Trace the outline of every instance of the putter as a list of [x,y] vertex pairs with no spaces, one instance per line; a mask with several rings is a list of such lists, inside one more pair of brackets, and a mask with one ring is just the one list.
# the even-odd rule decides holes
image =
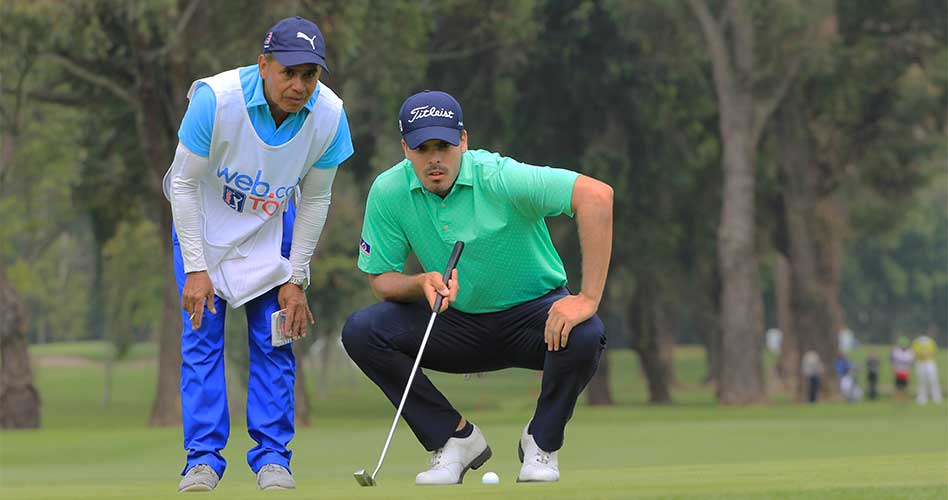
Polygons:
[[[362,486],[376,486],[376,477],[383,464],[386,455],[416,372],[418,368],[435,320],[442,303],[443,296],[438,294],[435,301],[434,307],[421,343],[411,372],[389,433],[381,453],[377,466],[370,476],[365,469],[360,469],[353,474],[357,482]],[[456,241],[443,276],[443,282],[446,287],[453,270],[457,264],[464,246],[464,242]]]

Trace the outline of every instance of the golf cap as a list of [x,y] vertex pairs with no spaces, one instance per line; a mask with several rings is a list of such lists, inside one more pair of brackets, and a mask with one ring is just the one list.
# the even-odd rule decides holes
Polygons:
[[281,20],[271,28],[264,39],[263,48],[263,54],[271,53],[284,66],[293,66],[311,63],[319,65],[327,72],[330,72],[325,60],[326,50],[324,38],[316,24],[304,18],[298,16]]
[[456,146],[460,144],[460,132],[464,129],[463,120],[463,114],[459,103],[449,94],[439,91],[426,90],[409,97],[403,104],[399,113],[399,129],[409,148],[414,149],[426,141],[434,139],[442,140]]

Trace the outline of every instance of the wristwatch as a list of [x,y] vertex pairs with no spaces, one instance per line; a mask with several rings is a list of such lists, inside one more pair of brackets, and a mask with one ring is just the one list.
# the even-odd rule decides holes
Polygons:
[[305,276],[296,277],[294,276],[289,279],[288,283],[296,285],[303,290],[307,289],[309,283],[309,279]]

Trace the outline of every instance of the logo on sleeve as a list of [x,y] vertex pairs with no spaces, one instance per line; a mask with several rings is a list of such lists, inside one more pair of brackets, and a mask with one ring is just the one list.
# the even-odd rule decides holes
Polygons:
[[371,252],[371,246],[363,239],[361,239],[359,247],[361,252],[367,256],[370,256]]
[[223,199],[228,206],[238,212],[243,212],[247,195],[239,191],[233,189],[228,186],[224,186]]

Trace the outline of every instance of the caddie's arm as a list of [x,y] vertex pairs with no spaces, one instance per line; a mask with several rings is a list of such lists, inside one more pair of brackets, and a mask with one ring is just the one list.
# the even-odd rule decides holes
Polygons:
[[577,222],[582,256],[582,288],[579,294],[565,297],[555,302],[549,312],[544,335],[549,349],[554,351],[566,346],[572,328],[592,317],[596,312],[601,301],[611,256],[613,216],[613,189],[607,184],[587,176],[581,175],[576,179],[573,189],[571,204]]
[[310,262],[324,227],[331,201],[331,189],[338,167],[330,168],[310,168],[303,180],[300,189],[300,197],[295,218],[289,259],[292,270],[292,278],[279,289],[278,300],[281,308],[286,309],[285,335],[295,339],[306,335],[309,325],[315,322],[306,298],[305,290],[310,280]]
[[216,314],[214,302],[214,288],[207,272],[207,266],[203,251],[203,243],[204,239],[199,200],[199,181],[209,167],[209,160],[191,151],[179,142],[172,165],[170,183],[170,200],[175,228],[180,246],[184,269],[187,275],[182,294],[182,308],[189,313],[192,328],[197,329],[201,326],[205,303],[211,313]]

